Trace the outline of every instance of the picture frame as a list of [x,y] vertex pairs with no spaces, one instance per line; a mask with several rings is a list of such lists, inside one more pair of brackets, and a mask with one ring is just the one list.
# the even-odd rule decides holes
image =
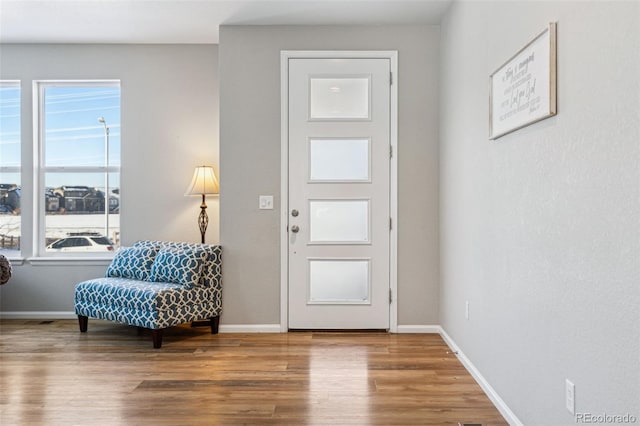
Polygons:
[[489,139],[493,140],[534,123],[556,115],[557,111],[557,58],[556,47],[557,41],[556,22],[550,22],[546,28],[489,76]]

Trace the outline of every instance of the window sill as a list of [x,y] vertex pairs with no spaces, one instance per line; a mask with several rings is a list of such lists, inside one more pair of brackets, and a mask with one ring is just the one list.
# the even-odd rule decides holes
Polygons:
[[112,261],[114,257],[41,257],[33,257],[25,259],[33,266],[108,266]]
[[6,258],[8,259],[12,266],[20,266],[24,264],[25,260],[24,258],[20,257],[10,257],[5,255]]

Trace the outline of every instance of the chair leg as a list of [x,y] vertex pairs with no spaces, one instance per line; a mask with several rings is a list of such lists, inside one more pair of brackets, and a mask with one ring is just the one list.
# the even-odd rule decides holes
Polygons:
[[86,316],[78,315],[78,317],[80,332],[87,332],[88,324],[88,317]]
[[160,349],[162,344],[162,336],[163,330],[161,329],[151,329],[152,338],[153,344],[154,349]]
[[215,316],[217,317],[213,317],[210,319],[211,327],[211,334],[218,334],[219,330],[219,326],[220,316]]

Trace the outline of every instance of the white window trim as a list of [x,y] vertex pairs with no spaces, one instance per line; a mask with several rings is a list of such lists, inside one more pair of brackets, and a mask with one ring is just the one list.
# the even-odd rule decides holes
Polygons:
[[[41,257],[32,257],[25,259],[28,263],[34,266],[75,266],[79,265],[86,266],[108,266],[113,259],[113,256],[109,257],[96,257],[95,252],[87,253],[95,256],[87,257],[79,257],[78,253],[53,253],[56,257],[51,256]],[[68,254],[72,256],[65,256],[65,254]]]
[[26,259],[31,265],[103,265],[114,259],[115,252],[98,253],[94,252],[81,253],[75,252],[66,253],[60,252],[47,253],[46,249],[45,228],[45,205],[44,201],[45,185],[45,173],[50,172],[99,172],[104,173],[115,172],[120,173],[121,166],[69,167],[46,167],[44,163],[44,121],[40,119],[44,114],[44,89],[51,87],[121,87],[121,80],[33,80],[33,103],[34,107],[33,114],[33,199],[33,256]]
[[[10,255],[9,251],[0,253],[4,255],[9,259],[13,265],[22,265],[24,261],[23,252],[23,244],[21,241],[20,247],[16,257],[16,255]],[[20,166],[4,166],[0,165],[0,173],[16,173],[21,175],[22,171],[22,154],[20,160]],[[20,97],[22,97],[22,89],[21,80],[0,80],[0,87],[14,87],[20,89]],[[20,217],[21,235],[22,242],[22,238],[23,217],[21,213]],[[22,103],[20,98],[20,119],[22,124]],[[20,132],[20,140],[22,140],[22,132]],[[22,187],[22,178],[19,183]]]

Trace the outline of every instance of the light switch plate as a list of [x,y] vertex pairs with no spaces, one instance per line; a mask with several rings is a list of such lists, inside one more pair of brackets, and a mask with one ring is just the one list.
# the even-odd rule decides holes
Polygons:
[[259,209],[273,210],[273,196],[269,195],[260,195],[259,198]]

